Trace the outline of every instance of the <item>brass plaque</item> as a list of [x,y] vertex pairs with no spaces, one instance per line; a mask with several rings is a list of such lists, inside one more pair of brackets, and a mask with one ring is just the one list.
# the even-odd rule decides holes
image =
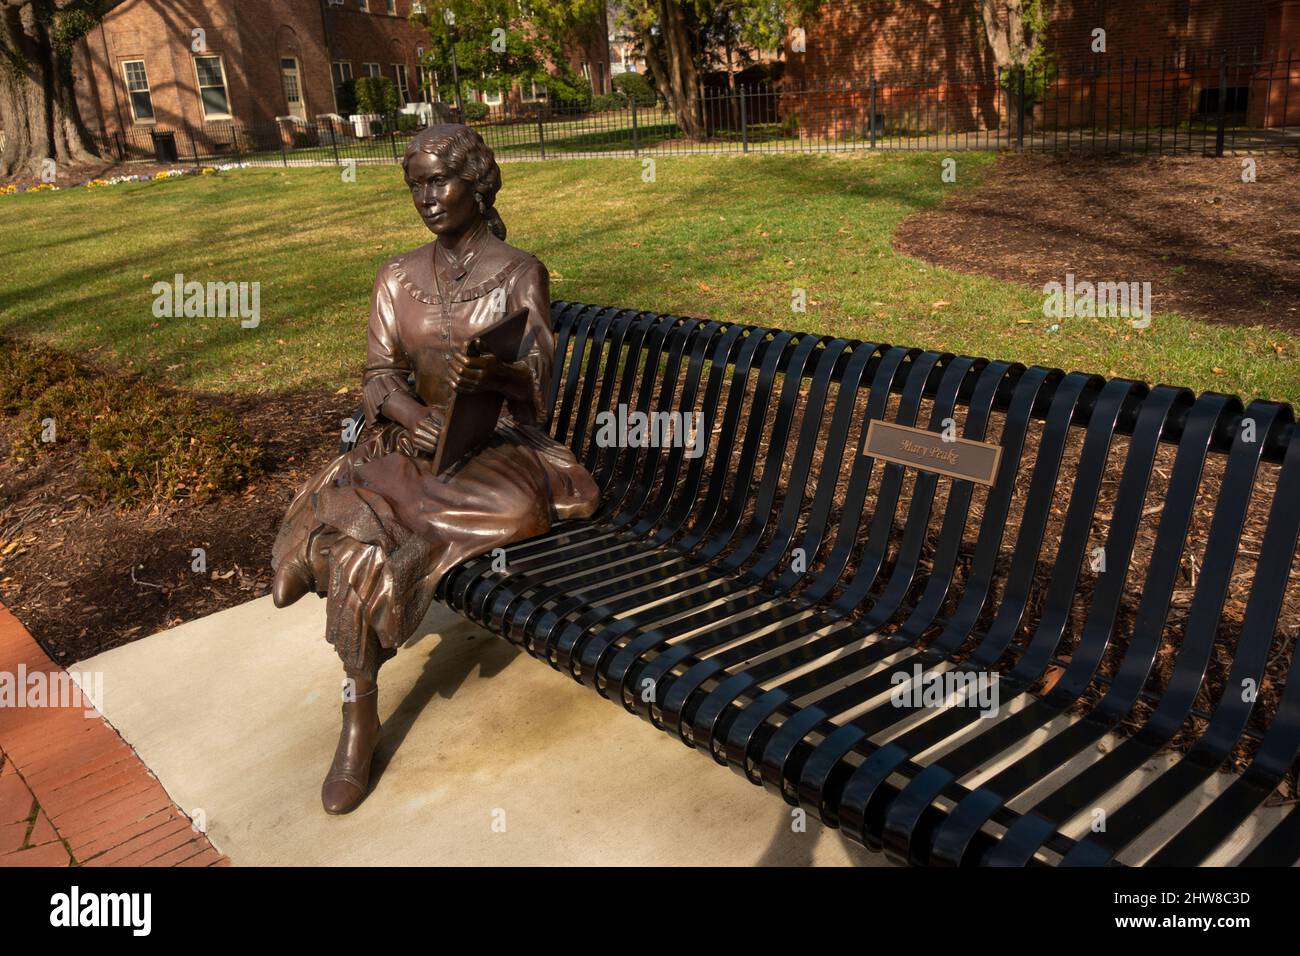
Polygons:
[[1002,451],[1001,446],[958,437],[952,440],[945,440],[941,434],[917,428],[872,419],[869,424],[864,454],[898,464],[991,486],[995,481]]

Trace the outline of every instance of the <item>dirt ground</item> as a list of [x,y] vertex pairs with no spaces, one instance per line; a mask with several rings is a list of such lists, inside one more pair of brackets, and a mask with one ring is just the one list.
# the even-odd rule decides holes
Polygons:
[[1243,159],[1187,157],[1066,157],[1010,154],[1002,157],[980,187],[955,193],[937,209],[907,217],[895,234],[894,248],[940,266],[1039,286],[1072,272],[1078,281],[1151,281],[1153,311],[1171,311],[1207,321],[1272,327],[1300,334],[1300,159],[1268,155],[1255,158],[1255,182],[1242,182]]
[[[21,466],[8,454],[4,431],[8,422],[0,417],[0,597],[58,662],[66,664],[268,593],[270,585],[270,552],[279,523],[297,487],[337,453],[341,420],[359,405],[358,389],[343,394],[316,392],[260,398],[205,398],[241,417],[251,433],[261,438],[266,454],[266,474],[241,495],[222,497],[203,504],[179,503],[121,511],[77,492],[77,451],[66,444]],[[206,551],[206,571],[193,571],[195,547]]]

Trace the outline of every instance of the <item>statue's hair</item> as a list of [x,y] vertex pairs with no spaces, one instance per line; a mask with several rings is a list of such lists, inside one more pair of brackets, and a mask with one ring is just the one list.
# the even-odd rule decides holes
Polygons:
[[405,171],[411,158],[418,152],[430,153],[442,159],[454,174],[473,184],[483,218],[494,235],[504,241],[506,236],[506,226],[493,205],[501,184],[500,170],[492,150],[483,140],[476,130],[461,124],[440,124],[429,127],[417,134],[407,146],[402,163]]

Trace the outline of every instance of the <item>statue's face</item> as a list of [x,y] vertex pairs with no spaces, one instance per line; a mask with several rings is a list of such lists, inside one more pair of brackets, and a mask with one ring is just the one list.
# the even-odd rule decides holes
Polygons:
[[428,228],[435,234],[458,234],[472,227],[480,216],[472,184],[450,170],[441,157],[425,152],[419,152],[412,156],[407,165],[406,178],[416,208]]

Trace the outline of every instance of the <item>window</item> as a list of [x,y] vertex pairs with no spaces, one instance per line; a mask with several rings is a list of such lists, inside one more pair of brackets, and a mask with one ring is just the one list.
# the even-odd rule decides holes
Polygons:
[[332,75],[334,91],[334,103],[336,112],[340,112],[339,101],[341,91],[343,84],[353,79],[353,73],[350,61],[334,61],[332,65]]
[[145,66],[143,60],[126,61],[122,64],[133,116],[135,122],[153,122],[155,118]]
[[208,55],[194,57],[196,75],[200,99],[205,119],[223,119],[230,118],[230,110],[223,64],[220,55]]
[[407,70],[405,64],[394,64],[393,67],[395,76],[397,97],[398,95],[399,106],[403,105],[409,101],[409,88]]
[[368,0],[359,0],[359,7],[361,11],[365,12],[369,12]]
[[366,76],[374,77],[378,77],[382,75],[381,71],[380,64],[376,63],[363,63],[363,69]]
[[500,105],[502,102],[502,95],[500,91],[496,91],[492,92],[483,92],[483,102],[490,106]]
[[386,5],[386,11],[389,15],[396,16],[396,0],[387,0]]
[[540,100],[544,100],[546,96],[546,89],[544,85],[539,84],[534,81],[521,86],[521,98],[523,102],[536,102]]

